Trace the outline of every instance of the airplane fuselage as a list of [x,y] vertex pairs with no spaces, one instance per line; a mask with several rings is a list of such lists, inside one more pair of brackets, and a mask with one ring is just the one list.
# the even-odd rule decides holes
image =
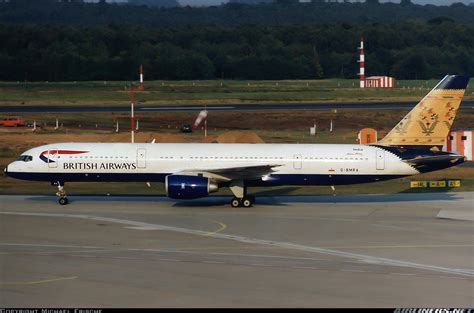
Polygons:
[[88,181],[129,181],[164,182],[166,176],[178,173],[184,170],[204,173],[216,168],[233,168],[271,164],[273,168],[273,172],[258,179],[245,180],[248,186],[287,185],[335,185],[371,182],[418,174],[418,170],[406,163],[397,155],[380,147],[364,145],[328,144],[177,144],[119,143],[57,143],[59,144],[41,146],[27,151],[22,155],[33,156],[30,162],[19,160],[8,165],[7,174],[11,177],[28,180],[59,182]]

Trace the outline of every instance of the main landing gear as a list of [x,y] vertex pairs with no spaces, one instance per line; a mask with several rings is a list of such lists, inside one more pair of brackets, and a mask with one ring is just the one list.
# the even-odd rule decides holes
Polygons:
[[64,189],[64,183],[58,182],[52,183],[58,187],[58,192],[55,194],[59,197],[58,202],[61,205],[67,205],[69,202],[66,193]]
[[248,195],[242,198],[234,197],[231,202],[231,206],[234,207],[251,207],[255,202],[255,196],[251,195]]
[[247,195],[247,191],[243,181],[232,181],[229,187],[230,189],[234,195],[234,197],[231,202],[231,206],[234,207],[251,207],[255,202],[255,196],[251,195]]

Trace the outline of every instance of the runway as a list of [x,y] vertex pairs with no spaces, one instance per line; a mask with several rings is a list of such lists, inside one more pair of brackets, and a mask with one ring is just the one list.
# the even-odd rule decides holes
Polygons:
[[474,192],[453,193],[335,196],[259,197],[255,206],[250,208],[233,208],[228,204],[230,197],[211,197],[198,200],[177,202],[161,197],[102,197],[70,196],[69,206],[58,206],[55,197],[35,196],[0,196],[0,307],[298,307],[472,307],[474,303],[474,241],[473,222],[436,217],[440,211],[473,210]]
[[[230,111],[281,110],[322,110],[345,109],[408,109],[413,108],[418,101],[412,101],[410,102],[338,102],[314,103],[258,103],[236,104],[199,104],[179,105],[175,104],[171,105],[155,105],[139,104],[135,106],[135,112],[159,112],[182,111],[193,111],[205,109],[212,111]],[[16,105],[0,105],[0,112],[9,113],[47,113],[70,112],[128,112],[130,108],[129,104],[119,105],[106,105],[98,103],[93,105]],[[474,108],[474,101],[470,100],[464,100],[461,104],[460,108]]]

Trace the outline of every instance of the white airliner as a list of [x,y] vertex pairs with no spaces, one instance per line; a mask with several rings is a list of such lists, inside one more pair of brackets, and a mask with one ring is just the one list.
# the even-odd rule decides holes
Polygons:
[[454,166],[464,162],[464,155],[440,151],[450,129],[469,80],[468,76],[447,75],[395,127],[388,135],[376,144],[370,145],[336,144],[165,144],[143,143],[60,143],[45,145],[31,149],[21,155],[5,169],[6,174],[11,177],[25,180],[46,181],[58,187],[59,204],[69,203],[63,186],[67,182],[79,181],[102,182],[106,181],[147,182],[164,182],[168,197],[175,199],[192,199],[205,197],[223,187],[229,187],[234,196],[230,205],[250,207],[256,199],[247,193],[247,186],[305,185],[341,185],[373,182],[403,177]]

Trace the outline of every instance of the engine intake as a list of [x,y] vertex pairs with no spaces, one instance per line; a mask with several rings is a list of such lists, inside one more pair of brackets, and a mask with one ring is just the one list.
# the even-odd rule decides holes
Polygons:
[[210,180],[209,178],[200,176],[178,175],[168,175],[165,180],[165,185],[168,197],[175,199],[193,199],[205,197],[214,192],[218,191],[218,185]]

